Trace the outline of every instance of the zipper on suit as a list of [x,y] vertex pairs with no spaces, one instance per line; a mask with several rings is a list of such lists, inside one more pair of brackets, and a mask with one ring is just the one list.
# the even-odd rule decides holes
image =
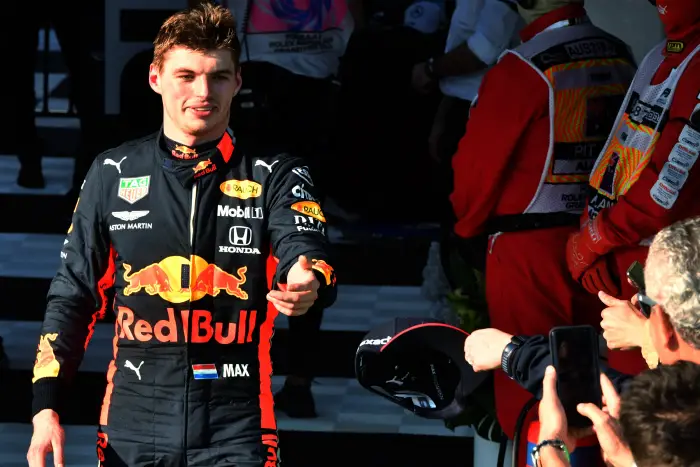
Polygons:
[[[189,284],[191,288],[192,276],[192,261],[195,251],[194,237],[195,229],[196,212],[197,188],[198,185],[196,181],[192,184],[191,199],[191,203],[189,219],[190,268],[189,273]],[[189,368],[186,369],[188,376],[185,381],[184,410],[185,421],[184,426],[184,439],[183,448],[186,453],[188,449],[188,426],[189,422],[188,417],[189,403],[188,405],[190,380],[189,375]],[[189,367],[189,345],[188,341],[185,345],[185,357],[186,365]],[[190,290],[190,304],[192,298]]]
[[[189,224],[190,246],[194,248],[193,238],[194,240],[194,227],[196,207],[197,189],[197,182],[194,182],[192,189],[191,209],[190,214]],[[194,253],[193,249],[191,253]]]

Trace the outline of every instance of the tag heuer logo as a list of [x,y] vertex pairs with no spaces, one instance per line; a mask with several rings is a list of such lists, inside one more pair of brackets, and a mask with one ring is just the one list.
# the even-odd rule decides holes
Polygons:
[[118,197],[126,201],[131,204],[133,204],[147,196],[149,190],[150,176],[142,176],[144,177],[124,178],[120,178],[120,182],[118,194]]
[[667,52],[672,53],[681,53],[684,49],[685,45],[683,42],[679,41],[668,41],[667,44]]

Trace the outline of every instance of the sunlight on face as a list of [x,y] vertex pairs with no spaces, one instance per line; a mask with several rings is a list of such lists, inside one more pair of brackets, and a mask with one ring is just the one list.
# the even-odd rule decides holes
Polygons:
[[182,47],[175,47],[165,55],[161,69],[151,66],[149,80],[152,88],[162,96],[164,111],[164,130],[168,137],[185,144],[194,144],[198,142],[218,138],[228,127],[231,102],[241,85],[240,73],[236,69],[231,53],[227,50],[218,50],[199,52]]

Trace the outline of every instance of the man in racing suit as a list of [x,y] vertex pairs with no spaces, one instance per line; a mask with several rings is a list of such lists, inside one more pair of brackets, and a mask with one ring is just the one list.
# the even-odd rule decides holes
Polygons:
[[[590,192],[587,209],[582,215],[580,231],[571,235],[567,245],[567,262],[572,277],[580,282],[592,295],[602,291],[623,300],[637,292],[626,280],[626,271],[633,261],[645,262],[650,241],[659,230],[677,221],[700,214],[700,172],[695,166],[700,150],[700,21],[700,3],[694,0],[661,0],[656,5],[667,36],[666,40],[650,51],[642,63],[620,111],[608,141],[596,162],[590,178]],[[610,351],[609,362],[612,367],[632,375],[647,367],[639,351]]]
[[[578,220],[585,203],[585,191],[592,164],[611,128],[614,117],[635,70],[628,48],[624,43],[591,24],[581,2],[565,0],[537,0],[519,8],[528,24],[521,32],[523,45],[506,53],[486,75],[471,113],[465,135],[453,160],[455,183],[451,199],[457,220],[455,233],[471,243],[485,233],[490,234],[486,259],[486,294],[491,326],[514,335],[546,334],[554,325],[599,324],[601,304],[568,276],[563,254],[568,236],[578,225]],[[495,372],[496,409],[499,421],[506,434],[512,439],[518,414],[531,396],[501,372]]]
[[[34,372],[34,434],[28,455],[30,465],[43,465],[44,454],[53,449],[57,464],[62,464],[63,433],[59,424],[61,400],[78,368],[97,320],[104,315],[111,300],[116,317],[113,357],[107,372],[107,387],[99,423],[97,454],[102,466],[278,466],[278,444],[271,386],[272,367],[270,349],[276,312],[267,310],[268,299],[284,315],[302,315],[317,299],[327,305],[335,299],[335,275],[328,261],[322,209],[314,199],[296,197],[294,188],[309,175],[298,159],[285,155],[254,157],[237,147],[227,127],[231,100],[240,87],[235,19],[226,8],[204,5],[169,17],[158,34],[148,82],[163,98],[164,122],[160,133],[122,145],[97,157],[86,178],[61,255],[62,263],[50,289]],[[267,289],[266,260],[271,252],[279,259],[274,290]],[[295,222],[301,215],[307,220],[302,227]]]

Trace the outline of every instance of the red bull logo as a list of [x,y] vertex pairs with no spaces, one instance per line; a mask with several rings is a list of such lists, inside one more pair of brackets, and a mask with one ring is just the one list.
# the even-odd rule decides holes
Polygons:
[[216,165],[210,160],[205,160],[200,162],[193,168],[194,174],[194,178],[197,178],[213,172],[216,170]]
[[324,277],[326,281],[326,285],[330,285],[334,286],[336,283],[336,279],[334,269],[323,260],[312,259],[312,269],[320,272]]
[[196,158],[200,155],[193,149],[183,145],[177,145],[171,152],[174,157],[187,160]]
[[278,437],[273,434],[262,434],[262,443],[266,446],[267,450],[266,455],[267,453],[266,461],[264,467],[276,467],[279,465],[278,446]]
[[38,348],[34,369],[33,383],[42,378],[49,377],[57,377],[60,371],[60,364],[56,358],[51,342],[53,342],[57,339],[58,333],[51,333],[41,336]]
[[[122,293],[127,296],[143,291],[149,295],[158,295],[165,300],[172,303],[179,303],[198,300],[207,295],[217,296],[222,292],[246,301],[249,295],[242,289],[242,285],[246,283],[247,266],[239,267],[235,275],[227,272],[214,264],[210,264],[200,256],[192,256],[191,260],[184,257],[166,257],[158,263],[152,264],[132,273],[132,266],[124,263],[124,276],[125,285]],[[181,272],[189,269],[190,277],[183,280]],[[182,284],[190,284],[186,288]]]
[[[257,317],[257,310],[240,310],[237,322],[213,322],[212,312],[205,310],[181,310],[177,313],[173,308],[167,308],[167,318],[153,323],[143,319],[138,319],[133,311],[129,307],[119,306],[115,325],[118,338],[122,340],[145,342],[157,341],[163,343],[187,343],[202,344],[214,341],[223,345],[252,343]],[[179,319],[175,318],[179,313]]]

